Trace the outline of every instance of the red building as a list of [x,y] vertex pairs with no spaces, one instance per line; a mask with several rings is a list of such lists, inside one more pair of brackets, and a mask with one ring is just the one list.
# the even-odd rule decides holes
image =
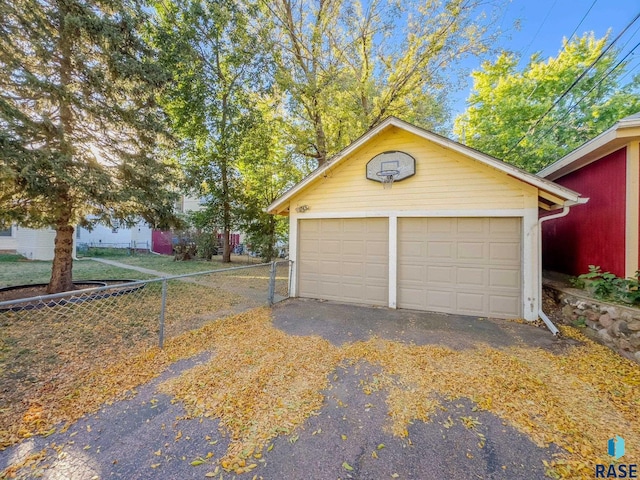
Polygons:
[[640,112],[621,120],[608,130],[543,170],[537,174],[590,198],[588,203],[572,208],[570,215],[542,223],[543,268],[574,275],[588,272],[589,265],[596,265],[621,277],[632,277],[639,268],[640,244],[639,240],[640,172]]

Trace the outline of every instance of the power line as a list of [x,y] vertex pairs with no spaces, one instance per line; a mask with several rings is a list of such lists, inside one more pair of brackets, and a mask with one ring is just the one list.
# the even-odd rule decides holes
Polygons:
[[576,33],[578,29],[582,24],[586,18],[597,2],[599,0],[594,0],[591,5],[578,24],[575,28],[574,30],[567,41],[567,45],[568,44]]
[[528,134],[532,133],[540,123],[564,98],[576,85],[604,56],[622,36],[640,17],[640,13],[638,13],[631,21],[616,37],[600,54],[574,81],[547,110],[510,149],[506,152],[505,156],[509,155],[527,136]]
[[636,65],[629,69],[627,71],[621,78],[620,76],[619,82],[622,83],[622,82],[625,78],[631,74],[640,67],[640,57],[639,57],[638,61],[636,64]]
[[528,51],[529,49],[536,39],[542,28],[544,26],[557,2],[557,0],[554,0],[554,2],[547,12],[542,22],[538,28],[536,32],[532,38],[531,41],[524,50],[521,55],[522,59]]
[[582,101],[610,75],[618,68],[619,68],[628,57],[634,53],[632,52],[640,46],[640,42],[638,42],[620,61],[600,78],[600,80],[569,108],[561,118],[556,121],[551,127],[542,133],[540,139],[545,137],[579,105]]

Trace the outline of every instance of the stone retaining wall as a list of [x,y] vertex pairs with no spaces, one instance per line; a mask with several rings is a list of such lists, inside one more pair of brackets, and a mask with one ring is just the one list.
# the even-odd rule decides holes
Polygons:
[[592,331],[595,335],[591,335],[604,344],[615,350],[625,357],[640,362],[640,309],[610,303],[594,299],[580,294],[580,290],[568,288],[561,288],[554,285],[545,285],[545,289],[551,289],[553,296],[561,307],[563,320],[566,324],[574,325],[584,322],[586,328]]

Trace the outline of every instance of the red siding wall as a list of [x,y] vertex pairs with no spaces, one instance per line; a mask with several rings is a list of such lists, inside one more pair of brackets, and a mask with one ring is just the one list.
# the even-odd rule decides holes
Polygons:
[[626,149],[625,147],[555,181],[560,184],[578,192],[584,197],[590,197],[589,202],[585,205],[573,207],[569,214],[565,217],[543,223],[543,266],[547,269],[575,275],[587,272],[590,264],[599,265],[605,271],[609,271],[619,276],[624,276],[625,226],[625,201]]

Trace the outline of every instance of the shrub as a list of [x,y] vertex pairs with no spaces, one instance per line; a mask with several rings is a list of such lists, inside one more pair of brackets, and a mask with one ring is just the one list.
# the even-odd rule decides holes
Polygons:
[[586,288],[597,298],[603,300],[613,300],[636,305],[640,303],[640,271],[636,271],[635,276],[627,279],[621,278],[609,272],[602,272],[601,266],[589,265],[589,272],[578,276],[577,279],[572,280],[572,284],[578,288]]

